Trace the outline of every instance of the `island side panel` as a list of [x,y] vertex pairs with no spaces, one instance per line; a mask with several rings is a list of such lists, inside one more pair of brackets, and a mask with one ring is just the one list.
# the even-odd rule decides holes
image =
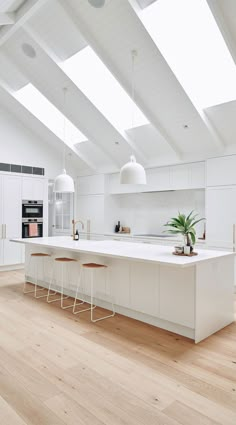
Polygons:
[[196,285],[195,289],[196,293],[195,318],[195,342],[197,343],[233,322],[234,320],[234,300],[233,296],[234,282],[234,256],[227,256],[204,262],[196,265]]

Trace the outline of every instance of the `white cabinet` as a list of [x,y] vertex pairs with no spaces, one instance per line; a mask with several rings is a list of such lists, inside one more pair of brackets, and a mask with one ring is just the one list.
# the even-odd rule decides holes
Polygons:
[[159,317],[162,319],[192,328],[194,328],[194,317],[195,307],[194,303],[195,295],[195,282],[194,267],[185,268],[179,269],[181,268],[160,266],[160,313]]
[[192,189],[205,188],[205,162],[190,163],[163,167],[159,167],[146,170],[147,181],[147,185],[121,185],[119,182],[119,173],[109,175],[109,181],[108,194],[117,194],[134,193],[145,192]]
[[214,158],[207,160],[207,186],[217,186],[232,185],[236,184],[236,155],[226,156],[222,157]]
[[189,186],[190,177],[189,174],[189,166],[185,164],[184,165],[180,165],[174,166],[171,167],[171,189],[176,190],[180,189],[179,190],[188,188]]
[[21,245],[17,245],[10,242],[10,239],[15,238],[21,237],[21,179],[17,176],[5,175],[0,176],[1,182],[0,189],[1,187],[0,194],[1,203],[0,206],[0,225],[2,229],[1,234],[1,248],[2,254],[0,254],[1,261],[1,265],[17,264],[22,262],[22,249]]
[[170,167],[162,167],[158,168],[154,168],[146,171],[147,179],[147,187],[142,189],[143,190],[151,191],[157,190],[155,191],[161,190],[159,191],[166,190],[170,190],[171,188],[171,178]]
[[130,308],[137,311],[153,316],[159,316],[159,279],[158,266],[151,264],[140,263],[136,262],[132,262],[130,265]]
[[236,186],[226,186],[224,187],[217,187],[207,188],[206,193],[206,239],[208,247],[233,248],[233,225],[236,224]]
[[22,199],[27,200],[44,200],[45,192],[45,178],[31,177],[23,177],[22,180]]
[[103,194],[105,190],[105,177],[102,173],[98,175],[84,176],[78,178],[78,195],[82,195]]

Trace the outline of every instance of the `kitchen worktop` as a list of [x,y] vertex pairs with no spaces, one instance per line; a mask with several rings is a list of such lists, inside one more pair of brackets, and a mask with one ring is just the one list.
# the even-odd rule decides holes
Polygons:
[[81,253],[91,254],[100,256],[113,257],[121,259],[134,260],[144,262],[149,262],[174,266],[185,267],[192,266],[201,262],[211,260],[222,257],[233,256],[233,252],[206,250],[197,250],[199,255],[191,257],[172,255],[173,247],[158,245],[154,245],[150,244],[146,245],[138,242],[126,242],[110,240],[102,240],[98,241],[92,240],[85,240],[73,241],[71,237],[66,237],[61,237],[34,238],[28,239],[15,239],[12,241],[28,245],[32,245],[71,251]]

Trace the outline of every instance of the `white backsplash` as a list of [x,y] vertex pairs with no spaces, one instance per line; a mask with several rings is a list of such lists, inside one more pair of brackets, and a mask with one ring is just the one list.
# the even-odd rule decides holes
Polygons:
[[[188,213],[193,209],[199,214],[199,218],[205,217],[205,191],[201,189],[199,190],[184,190],[165,192],[142,193],[122,195],[115,195],[107,197],[106,201],[105,216],[105,231],[110,232],[114,231],[114,227],[119,219],[122,226],[130,226],[132,234],[139,233],[151,233],[160,234],[166,229],[163,225],[172,217],[176,216],[179,212]],[[202,221],[197,227],[198,236],[202,236],[204,225]]]

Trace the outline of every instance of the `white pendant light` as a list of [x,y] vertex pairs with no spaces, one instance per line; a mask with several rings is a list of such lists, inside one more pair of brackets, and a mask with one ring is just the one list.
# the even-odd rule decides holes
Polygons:
[[132,155],[130,158],[130,162],[126,163],[121,169],[120,174],[120,183],[123,184],[146,184],[146,174],[144,169],[142,165],[136,162],[136,158]]
[[[130,161],[123,166],[120,171],[120,183],[123,184],[139,184],[144,185],[147,183],[146,180],[146,173],[144,167],[140,164],[136,162],[136,158],[133,154],[130,158]],[[134,62],[136,55],[137,57],[137,53],[136,49],[131,51],[132,59],[132,109],[132,128],[134,128],[134,110],[135,106],[134,93]]]
[[[74,182],[72,178],[66,173],[65,164],[66,145],[65,140],[66,142],[66,124],[65,111],[64,109],[64,113],[63,134],[63,140],[64,144],[63,155],[63,169],[62,174],[58,175],[55,180],[54,185],[54,192],[63,193],[74,193],[75,191]],[[67,88],[63,88],[64,96],[64,108],[65,110],[66,102],[66,98]]]

